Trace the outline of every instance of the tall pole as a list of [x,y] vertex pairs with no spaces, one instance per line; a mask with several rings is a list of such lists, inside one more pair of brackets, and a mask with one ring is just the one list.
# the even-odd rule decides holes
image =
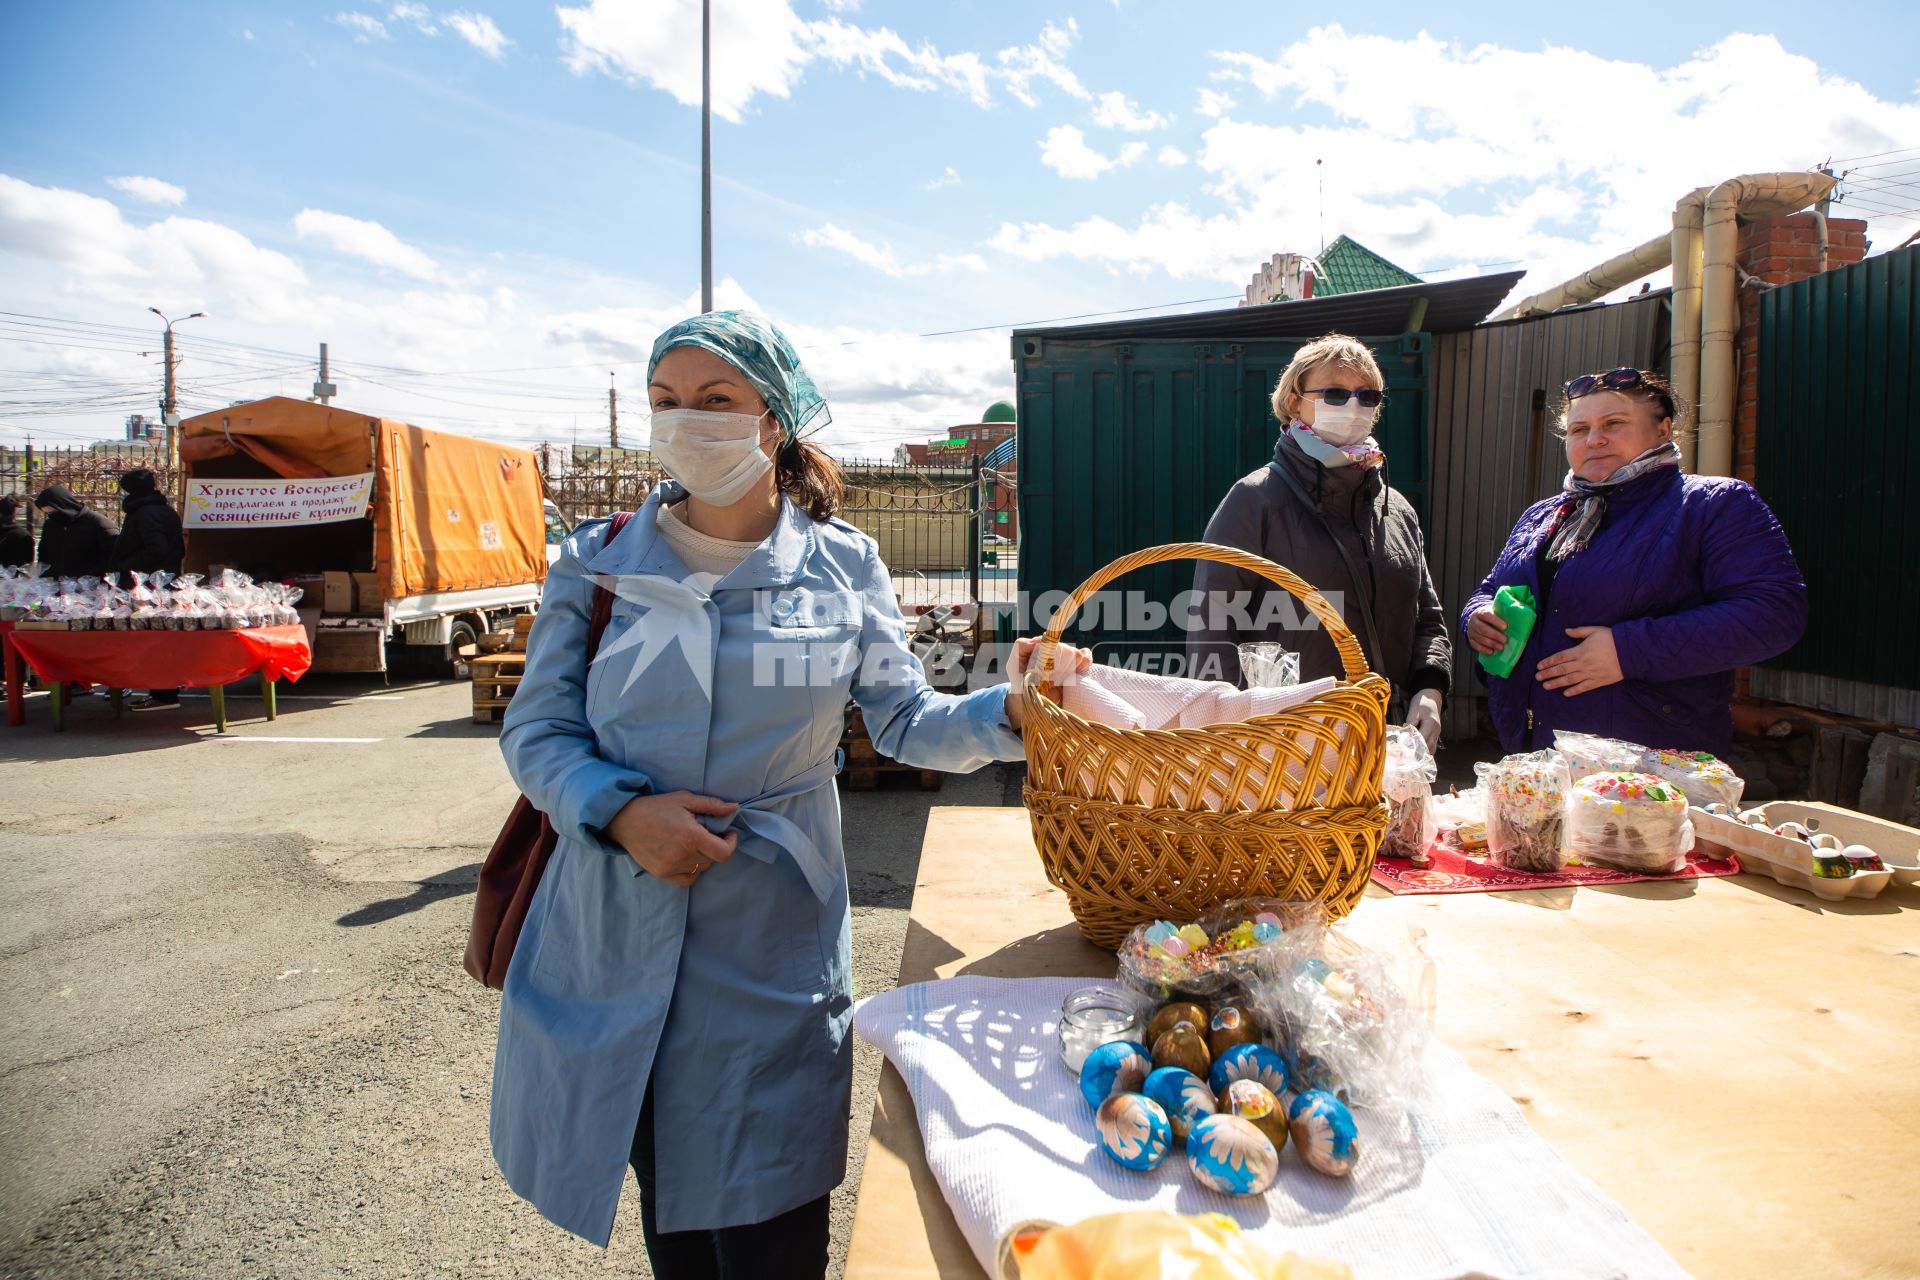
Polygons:
[[316,400],[323,405],[330,404],[331,397],[337,393],[337,387],[330,382],[328,344],[323,342],[319,344],[319,355],[318,378],[313,387],[313,393]]
[[613,385],[613,379],[614,375],[610,373],[609,402],[609,422],[610,442],[611,448],[617,451],[620,447],[618,432],[617,409],[617,391]]
[[205,313],[194,312],[176,321],[168,318],[156,308],[149,306],[149,311],[162,319],[165,326],[163,334],[163,391],[161,407],[168,467],[173,480],[176,504],[184,503],[184,478],[181,473],[179,447],[180,418],[177,411],[176,388],[176,364],[172,325],[192,319],[204,317]]
[[703,313],[713,311],[712,264],[711,147],[711,101],[710,78],[711,22],[711,0],[702,0],[702,163],[701,186],[701,253],[702,257],[701,308]]

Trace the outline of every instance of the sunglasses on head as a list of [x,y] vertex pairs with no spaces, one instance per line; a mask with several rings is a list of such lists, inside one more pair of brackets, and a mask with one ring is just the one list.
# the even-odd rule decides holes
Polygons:
[[1316,389],[1303,389],[1302,394],[1320,399],[1325,404],[1336,407],[1343,406],[1352,398],[1365,408],[1378,408],[1384,400],[1384,392],[1376,389],[1354,390],[1338,387],[1329,387]]
[[1565,384],[1565,394],[1569,402],[1601,390],[1622,391],[1646,385],[1642,372],[1638,369],[1630,367],[1620,367],[1607,372],[1582,375],[1571,380]]

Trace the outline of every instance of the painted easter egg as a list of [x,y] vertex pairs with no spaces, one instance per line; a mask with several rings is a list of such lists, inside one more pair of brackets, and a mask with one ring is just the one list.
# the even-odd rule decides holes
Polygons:
[[1185,1151],[1192,1175],[1203,1185],[1229,1196],[1260,1195],[1272,1185],[1278,1174],[1278,1153],[1271,1141],[1250,1122],[1237,1116],[1216,1114],[1199,1121],[1190,1132]]
[[1227,1091],[1227,1112],[1250,1122],[1265,1135],[1278,1151],[1285,1148],[1289,1135],[1289,1127],[1284,1107],[1277,1096],[1264,1085],[1254,1080],[1239,1080],[1231,1083]]
[[1154,1101],[1138,1093],[1126,1092],[1109,1097],[1095,1114],[1100,1148],[1107,1156],[1126,1168],[1137,1171],[1148,1171],[1157,1168],[1165,1159],[1171,1147],[1172,1133],[1167,1113]]
[[1236,1045],[1258,1042],[1260,1026],[1254,1015],[1239,1006],[1227,1005],[1215,1011],[1208,1030],[1208,1041],[1211,1054],[1216,1058]]
[[1343,1177],[1349,1174],[1359,1158],[1359,1144],[1355,1121],[1349,1108],[1332,1094],[1319,1090],[1309,1090],[1297,1095],[1289,1109],[1289,1125],[1295,1146],[1310,1167],[1328,1176]]
[[1242,1044],[1230,1048],[1213,1062],[1209,1076],[1209,1083],[1216,1095],[1224,1094],[1232,1082],[1241,1079],[1253,1079],[1263,1084],[1277,1097],[1287,1092],[1289,1077],[1285,1061],[1274,1051],[1261,1044]]
[[1856,872],[1876,872],[1886,870],[1886,864],[1872,848],[1858,844],[1845,846],[1843,853]]
[[1189,1023],[1197,1030],[1206,1028],[1209,1024],[1208,1013],[1200,1006],[1186,1001],[1166,1004],[1153,1015],[1148,1028],[1147,1042],[1151,1045],[1181,1022]]
[[1143,1092],[1166,1113],[1175,1138],[1184,1142],[1193,1124],[1216,1111],[1215,1100],[1205,1081],[1190,1071],[1177,1067],[1165,1067],[1154,1070],[1147,1078]]
[[1154,1041],[1152,1052],[1153,1065],[1157,1068],[1170,1066],[1183,1068],[1203,1078],[1208,1076],[1212,1059],[1200,1032],[1189,1024],[1180,1023]]
[[1139,1091],[1152,1069],[1150,1056],[1145,1046],[1129,1041],[1115,1041],[1099,1046],[1088,1054],[1082,1065],[1080,1076],[1080,1091],[1090,1107],[1097,1108],[1115,1094]]

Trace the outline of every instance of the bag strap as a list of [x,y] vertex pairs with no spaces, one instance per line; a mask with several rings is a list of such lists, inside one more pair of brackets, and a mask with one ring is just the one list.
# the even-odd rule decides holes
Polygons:
[[[603,585],[596,582],[588,632],[586,655],[589,664],[595,658],[603,633],[609,624],[615,598],[614,594]],[[632,516],[633,512],[617,512],[612,516],[607,543],[617,538]]]

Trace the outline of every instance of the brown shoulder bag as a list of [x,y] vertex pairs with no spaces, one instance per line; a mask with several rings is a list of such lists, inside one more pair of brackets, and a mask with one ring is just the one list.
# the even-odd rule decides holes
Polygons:
[[[557,834],[547,816],[520,795],[481,866],[464,966],[469,975],[491,988],[501,989],[534,894],[557,844]],[[584,660],[591,665],[610,617],[615,596],[603,586],[596,584]],[[617,537],[632,514],[626,511],[613,515],[607,541]]]

